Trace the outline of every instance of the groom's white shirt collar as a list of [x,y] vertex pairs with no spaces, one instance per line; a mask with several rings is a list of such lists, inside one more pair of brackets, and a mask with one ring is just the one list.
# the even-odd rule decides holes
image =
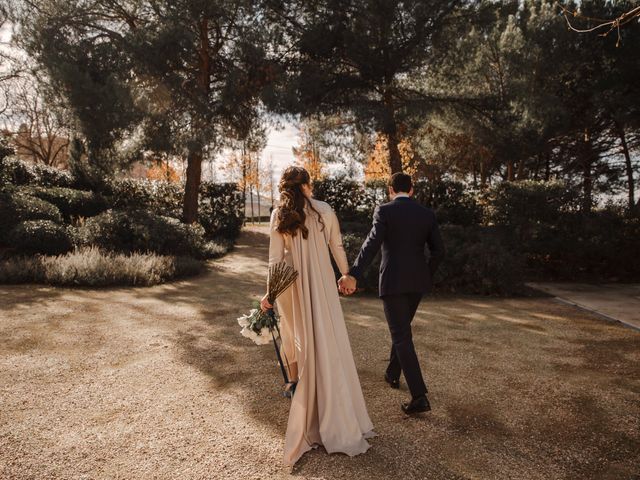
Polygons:
[[402,192],[396,193],[394,199],[399,198],[410,198],[408,194],[409,193]]

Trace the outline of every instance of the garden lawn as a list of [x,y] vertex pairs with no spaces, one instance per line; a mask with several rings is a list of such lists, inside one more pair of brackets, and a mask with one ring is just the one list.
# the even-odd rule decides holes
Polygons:
[[[243,232],[236,249],[224,258],[209,262],[210,272],[196,278],[147,288],[71,289],[34,286],[0,286],[0,478],[169,478],[288,478],[281,461],[289,401],[279,395],[280,379],[272,346],[257,347],[240,335],[236,317],[248,310],[264,291],[268,239],[263,230],[257,228]],[[372,449],[354,459],[338,454],[327,456],[321,448],[305,455],[293,472],[294,477],[309,479],[599,479],[633,479],[640,475],[640,333],[546,298],[444,297],[423,301],[414,323],[414,337],[429,387],[433,411],[419,419],[406,419],[397,405],[408,396],[404,381],[400,391],[390,390],[382,379],[390,341],[379,299],[354,295],[343,300],[351,342],[369,412],[379,436],[371,440]]]

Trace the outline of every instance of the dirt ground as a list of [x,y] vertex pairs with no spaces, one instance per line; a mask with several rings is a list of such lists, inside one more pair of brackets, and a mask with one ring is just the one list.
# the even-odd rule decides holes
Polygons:
[[[149,288],[89,290],[25,286],[0,287],[0,479],[152,479],[225,479],[290,478],[281,460],[289,401],[280,396],[280,379],[272,346],[257,346],[240,336],[236,318],[264,293],[267,236],[259,229],[245,231],[233,253],[212,263],[208,274],[180,282]],[[367,453],[353,458],[316,449],[303,457],[291,475],[303,479],[583,479],[640,479],[640,333],[545,298],[503,299],[476,297],[434,298],[423,301],[415,321],[414,337],[429,387],[433,411],[419,419],[406,419],[397,405],[409,396],[404,381],[400,392],[388,389],[382,378],[389,347],[389,336],[379,299],[360,295],[343,299],[351,342],[368,408],[378,434]]]

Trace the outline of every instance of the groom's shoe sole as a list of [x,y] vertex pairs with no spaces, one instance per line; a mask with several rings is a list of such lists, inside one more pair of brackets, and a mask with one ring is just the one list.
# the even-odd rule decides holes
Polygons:
[[402,403],[401,406],[402,411],[407,415],[412,415],[420,413],[424,413],[430,411],[431,407],[429,401],[425,398],[424,402],[414,403],[415,402]]
[[391,380],[385,373],[384,378],[385,382],[387,382],[390,386],[390,387],[394,389],[398,389],[400,388],[400,384],[399,379],[397,380]]

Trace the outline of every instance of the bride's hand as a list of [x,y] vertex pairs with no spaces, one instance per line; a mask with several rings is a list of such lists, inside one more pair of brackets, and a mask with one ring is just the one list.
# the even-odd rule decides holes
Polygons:
[[343,275],[338,281],[338,288],[341,293],[345,295],[349,295],[353,294],[356,290],[357,282],[355,278],[349,275]]
[[260,303],[261,310],[264,312],[273,308],[273,305],[269,303],[267,296],[267,294],[265,294],[261,300]]

